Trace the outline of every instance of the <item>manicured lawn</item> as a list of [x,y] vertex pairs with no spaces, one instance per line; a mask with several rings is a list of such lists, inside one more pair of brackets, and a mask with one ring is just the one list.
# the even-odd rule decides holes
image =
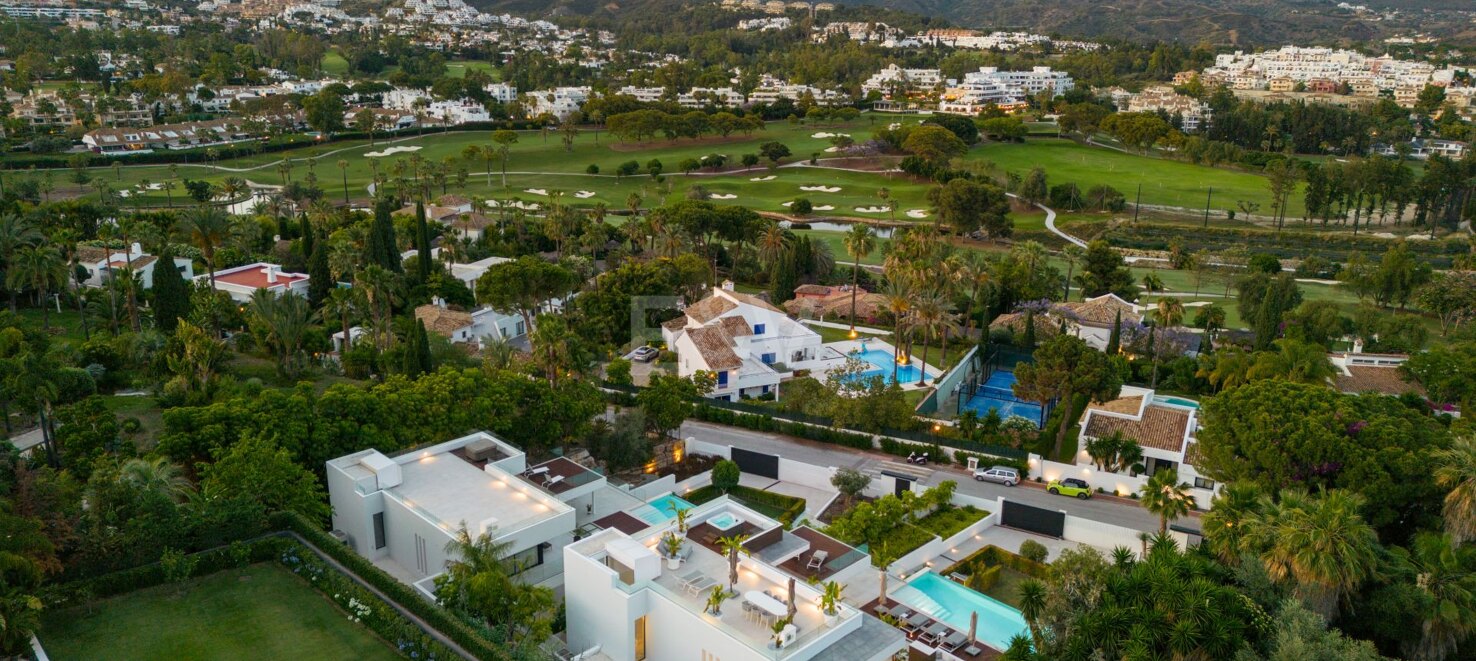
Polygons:
[[342,54],[335,49],[329,49],[324,55],[320,63],[320,67],[324,74],[336,77],[344,77],[348,72],[349,64]]
[[[1205,166],[1121,152],[1107,148],[1084,146],[1066,139],[1033,138],[1023,143],[990,143],[971,151],[967,158],[992,163],[1002,170],[1024,174],[1034,167],[1043,167],[1051,185],[1073,181],[1084,191],[1097,184],[1112,185],[1132,202],[1141,183],[1143,203],[1203,209],[1211,186],[1215,191],[1210,206],[1216,210],[1234,209],[1238,200],[1259,202],[1263,214],[1270,213],[1270,197],[1266,179],[1259,174]],[[1289,216],[1301,217],[1302,194],[1291,195]]]
[[492,63],[485,61],[461,60],[447,62],[447,77],[462,78],[470,71],[482,71],[488,73],[494,80],[500,80],[500,73]]
[[995,584],[983,593],[988,596],[1019,610],[1021,603],[1021,598],[1019,592],[1020,585],[1032,577],[1007,566],[1002,566],[999,571],[998,578]]
[[50,657],[59,661],[97,659],[151,661],[161,659],[215,659],[219,660],[298,659],[388,660],[401,658],[394,650],[362,627],[350,622],[345,614],[300,579],[274,565],[257,565],[240,570],[229,570],[189,582],[182,587],[169,585],[152,588],[64,611],[46,613],[39,636]]

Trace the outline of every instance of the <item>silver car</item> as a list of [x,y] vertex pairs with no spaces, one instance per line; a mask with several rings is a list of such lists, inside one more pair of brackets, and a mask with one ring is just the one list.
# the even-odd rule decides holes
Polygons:
[[994,466],[989,468],[982,468],[975,470],[973,476],[976,481],[987,481],[999,483],[1011,487],[1019,483],[1020,477],[1018,470],[1014,468],[1002,466]]

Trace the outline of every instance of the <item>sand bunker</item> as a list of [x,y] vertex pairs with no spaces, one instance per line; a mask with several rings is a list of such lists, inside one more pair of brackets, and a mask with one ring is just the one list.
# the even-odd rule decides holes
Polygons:
[[490,200],[486,203],[489,207],[496,208],[503,206],[527,210],[536,210],[540,208],[540,204],[520,201],[510,201],[500,202],[496,200]]
[[725,200],[729,200],[738,198],[736,194],[713,193],[708,195],[710,199]]
[[524,192],[537,195],[546,196],[548,195],[548,191],[546,189],[536,188],[531,188],[529,189],[525,189]]
[[811,208],[815,211],[831,211],[836,208],[832,205],[820,205],[818,206],[814,206]]
[[597,193],[590,191],[586,191],[583,190],[575,192],[574,196],[579,199],[586,199],[594,197]]
[[855,207],[854,211],[862,213],[884,213],[890,210],[886,207],[869,206],[867,207]]
[[922,209],[911,209],[906,212],[906,215],[911,218],[921,219],[929,216],[929,212]]
[[771,181],[777,178],[775,174],[762,177],[756,177],[750,178],[750,181],[755,182]]
[[842,187],[829,187],[820,185],[818,186],[799,186],[800,190],[810,192],[815,192],[836,193],[841,191]]
[[422,146],[393,146],[380,151],[368,152],[364,154],[367,157],[382,157],[404,152],[415,152],[421,150]]
[[842,133],[818,132],[811,135],[811,137],[817,139],[827,139],[835,137],[851,137],[850,134]]

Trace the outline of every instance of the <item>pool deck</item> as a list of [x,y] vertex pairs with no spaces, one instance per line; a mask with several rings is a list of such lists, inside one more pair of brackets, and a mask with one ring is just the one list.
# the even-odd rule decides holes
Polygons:
[[[876,338],[861,340],[846,340],[824,344],[824,348],[831,349],[843,356],[848,356],[854,351],[880,351],[890,354],[894,354],[896,349],[892,344]],[[910,365],[914,367],[921,367],[926,377],[924,385],[919,386],[915,380],[907,379],[899,383],[900,387],[905,391],[930,388],[933,380],[944,374],[944,370],[925,363],[915,355],[910,357]],[[841,362],[836,366],[843,367],[845,362]],[[879,369],[882,367],[873,365]]]
[[[969,644],[962,645],[959,649],[949,652],[928,644],[918,639],[917,632],[907,632],[907,637],[911,648],[917,652],[919,647],[925,650],[935,653],[941,653],[942,658],[955,658],[967,661],[996,660],[1002,657],[1002,652],[994,649],[981,641],[976,642],[973,646],[980,651],[976,654],[969,654],[965,651],[970,648]],[[863,612],[879,616],[879,609],[883,612],[901,605],[899,601],[889,598],[884,606],[879,599],[873,599],[862,606]],[[955,631],[966,636],[967,630],[960,631],[929,617],[924,629],[936,622],[951,631]],[[933,658],[927,656],[923,658]]]

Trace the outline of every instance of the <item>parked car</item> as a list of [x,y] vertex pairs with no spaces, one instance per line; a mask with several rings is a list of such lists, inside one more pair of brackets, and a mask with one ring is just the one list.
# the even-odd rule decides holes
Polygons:
[[1003,466],[994,466],[987,468],[978,468],[973,474],[973,478],[977,481],[986,481],[999,483],[1011,487],[1019,483],[1020,477],[1018,470],[1014,468]]
[[659,355],[659,351],[651,346],[643,346],[634,350],[631,354],[631,359],[640,362],[650,362],[656,359]]
[[1066,478],[1059,480],[1054,480],[1048,483],[1047,488],[1049,493],[1057,495],[1071,496],[1081,499],[1087,499],[1091,497],[1091,486],[1082,479],[1074,478]]

